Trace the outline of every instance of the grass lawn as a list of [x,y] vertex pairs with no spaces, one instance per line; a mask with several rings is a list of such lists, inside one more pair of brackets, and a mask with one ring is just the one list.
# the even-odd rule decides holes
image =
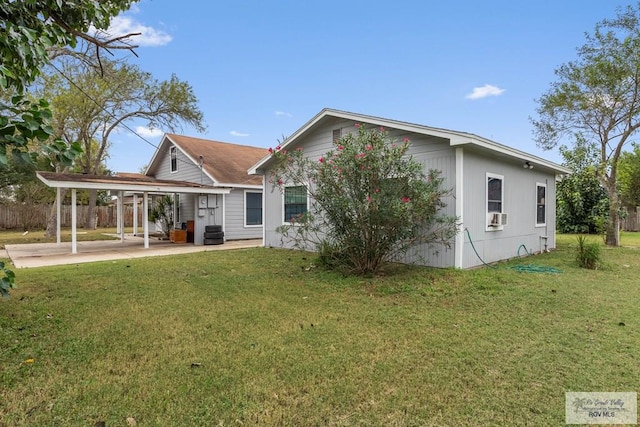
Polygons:
[[[13,230],[0,231],[0,249],[4,248],[4,245],[9,244],[45,243],[56,243],[56,237],[45,237],[45,233],[43,230],[31,231],[25,234],[23,231]],[[77,241],[110,240],[117,239],[106,234],[116,234],[116,227],[112,228],[98,228],[94,230],[87,230],[80,228],[77,229]],[[71,229],[61,229],[61,242],[71,242]],[[125,228],[125,233],[132,233],[132,228]]]
[[[463,271],[400,267],[374,279],[348,278],[313,267],[313,256],[298,252],[261,248],[18,270],[18,286],[8,300],[0,301],[0,426],[31,425],[90,426],[103,420],[107,426],[127,426],[127,417],[135,418],[138,426],[174,426],[261,425],[410,426],[565,425],[565,391],[637,391],[640,380],[640,248],[640,238],[625,233],[622,248],[603,249],[604,268],[594,271],[578,269],[574,261],[575,236],[559,236],[559,249],[551,253],[500,264],[498,268]],[[560,274],[519,272],[509,267],[528,263],[560,269]]]

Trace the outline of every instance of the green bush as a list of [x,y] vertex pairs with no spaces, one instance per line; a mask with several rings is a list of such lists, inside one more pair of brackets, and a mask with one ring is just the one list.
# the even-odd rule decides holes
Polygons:
[[600,251],[600,244],[593,242],[588,242],[585,236],[581,235],[577,237],[577,244],[576,259],[578,263],[581,268],[596,269],[601,262]]

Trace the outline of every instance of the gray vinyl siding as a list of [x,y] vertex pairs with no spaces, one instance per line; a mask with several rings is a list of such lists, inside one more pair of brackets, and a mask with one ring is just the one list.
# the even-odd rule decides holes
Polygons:
[[166,149],[159,153],[158,152],[157,167],[153,176],[158,179],[185,181],[196,183],[201,183],[205,185],[213,185],[212,181],[209,177],[202,173],[200,168],[179,149],[177,151],[177,171],[172,173],[170,169],[170,157],[169,153],[171,144],[167,144]]
[[[245,227],[245,189],[233,189],[229,194],[225,195],[225,206],[226,210],[225,225],[225,239],[230,240],[251,239],[262,238],[262,227],[258,226]],[[250,191],[259,192],[260,190],[252,190]]]
[[[482,265],[482,262],[475,253],[471,241],[482,260],[488,263],[516,257],[520,248],[520,256],[525,254],[524,247],[529,252],[539,252],[541,245],[541,236],[548,236],[548,249],[555,248],[555,175],[536,169],[524,169],[522,162],[513,161],[509,162],[502,158],[490,157],[464,150],[463,180],[464,202],[463,222],[464,238],[463,258],[462,267],[466,268]],[[498,231],[487,231],[486,226],[487,221],[486,216],[487,209],[486,190],[487,173],[503,175],[503,212],[508,214],[508,224]],[[536,227],[536,182],[545,183],[547,187],[546,202],[547,219],[544,227]]]

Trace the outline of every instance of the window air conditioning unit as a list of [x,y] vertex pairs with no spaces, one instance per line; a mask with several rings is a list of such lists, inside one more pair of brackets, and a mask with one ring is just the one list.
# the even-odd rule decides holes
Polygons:
[[503,226],[507,225],[508,218],[508,214],[506,213],[493,213],[491,219],[490,226],[494,227]]

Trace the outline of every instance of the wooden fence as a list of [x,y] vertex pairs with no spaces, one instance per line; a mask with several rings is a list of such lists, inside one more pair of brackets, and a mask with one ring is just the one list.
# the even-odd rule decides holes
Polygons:
[[[34,230],[46,228],[48,216],[51,210],[51,205],[16,205],[10,206],[0,205],[0,229],[11,229]],[[97,227],[116,227],[117,208],[114,204],[110,206],[100,206],[96,207],[97,219]],[[71,227],[71,205],[61,206],[61,223],[62,227]],[[77,223],[78,227],[84,227],[87,218],[88,206],[77,206]],[[124,217],[125,227],[133,226],[133,205],[124,205]],[[140,206],[138,209],[138,224],[142,228],[142,210]]]
[[621,222],[622,226],[622,230],[627,231],[640,231],[640,207],[636,207],[635,209],[627,209],[627,213],[626,218],[622,219]]

